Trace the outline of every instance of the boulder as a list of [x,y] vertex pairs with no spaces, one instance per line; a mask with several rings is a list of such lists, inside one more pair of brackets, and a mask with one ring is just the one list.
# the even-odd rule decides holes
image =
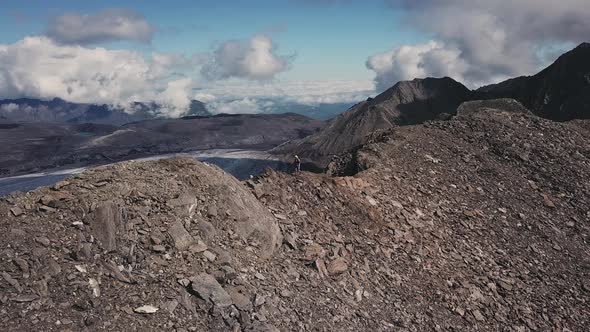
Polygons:
[[233,304],[232,298],[223,288],[213,276],[209,274],[205,273],[201,273],[196,276],[190,279],[191,283],[191,287],[194,292],[200,297],[206,301],[209,301],[219,307],[227,307]]
[[193,237],[189,234],[181,222],[177,221],[172,224],[168,230],[168,233],[172,239],[175,247],[179,250],[185,250],[192,245],[194,241]]
[[114,202],[108,202],[101,205],[88,216],[88,223],[90,224],[93,234],[100,244],[103,249],[110,252],[116,250],[117,246],[117,236],[119,228],[122,222],[122,215],[121,210]]

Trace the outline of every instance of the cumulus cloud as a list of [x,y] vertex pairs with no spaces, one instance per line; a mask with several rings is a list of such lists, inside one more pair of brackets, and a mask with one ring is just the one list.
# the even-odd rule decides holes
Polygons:
[[263,110],[256,99],[252,98],[245,98],[236,100],[228,101],[216,101],[212,102],[207,105],[209,110],[214,113],[239,114],[250,114],[261,113]]
[[58,42],[68,44],[89,44],[122,40],[149,43],[152,39],[154,30],[152,26],[145,21],[145,19],[138,14],[127,10],[117,9],[111,9],[99,12],[94,15],[86,15],[75,13],[71,13],[65,14],[54,19],[50,24],[47,31],[47,36]]
[[10,103],[6,104],[0,105],[0,110],[7,112],[12,112],[19,109],[19,105],[18,105],[14,103]]
[[445,46],[443,43],[432,41],[426,44],[410,45],[404,46],[371,56],[367,61],[366,66],[376,73],[375,83],[377,90],[382,91],[399,81],[412,79],[417,77],[436,76],[434,77],[449,76],[462,81],[468,66],[461,57],[461,52],[456,48]]
[[73,102],[92,103],[104,103],[113,105],[124,106],[136,101],[155,102],[164,106],[163,111],[174,117],[187,108],[190,102],[192,81],[188,78],[178,78],[170,74],[184,62],[177,56],[161,54],[155,54],[147,58],[136,52],[121,50],[111,50],[70,45],[61,45],[45,37],[28,37],[13,44],[0,44],[0,97],[9,98],[28,97],[46,99],[57,97]]
[[164,108],[163,112],[170,117],[178,117],[187,111],[191,103],[192,85],[192,80],[189,78],[183,78],[177,80],[169,81],[165,90],[158,96],[156,98],[163,107]]
[[223,79],[234,77],[256,80],[265,80],[272,79],[275,75],[288,69],[291,58],[287,56],[276,55],[274,42],[268,37],[263,35],[258,35],[246,40],[237,40],[227,41],[221,44],[213,53],[209,61],[202,67],[201,74],[210,80]]
[[[368,58],[367,66],[376,72],[375,84],[381,89],[395,83],[395,79],[410,79],[413,73],[418,77],[429,76],[453,76],[464,81],[472,87],[514,76],[534,73],[542,66],[547,64],[545,58],[538,52],[542,48],[556,44],[577,44],[590,36],[590,8],[587,4],[587,0],[565,0],[557,2],[550,0],[500,0],[496,1],[478,0],[452,0],[444,1],[428,0],[420,1],[398,0],[387,0],[391,5],[404,9],[407,14],[406,24],[434,35],[434,42],[418,45],[405,45]],[[419,56],[415,61],[404,60],[403,51]]]

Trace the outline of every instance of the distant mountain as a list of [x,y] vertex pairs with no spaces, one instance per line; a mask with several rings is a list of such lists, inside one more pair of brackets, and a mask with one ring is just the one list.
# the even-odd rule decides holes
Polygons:
[[565,121],[573,119],[585,119],[590,118],[590,43],[582,43],[577,47],[561,56],[551,65],[534,76],[525,76],[512,79],[496,84],[483,87],[476,91],[489,98],[514,98],[522,103],[536,114],[542,117],[559,121]]
[[[58,123],[90,123],[116,125],[122,125],[127,123],[156,118],[160,115],[159,111],[161,106],[155,103],[145,103],[137,102],[132,104],[131,110],[127,110],[107,105],[76,103],[70,102],[57,98],[49,100],[43,100],[27,98],[14,99],[0,100],[0,117],[15,122],[33,122]],[[192,115],[207,116],[211,115],[201,101],[193,100],[187,114]]]
[[329,103],[307,104],[300,102],[278,98],[259,98],[257,100],[259,104],[268,106],[262,108],[262,113],[267,114],[274,114],[295,113],[319,120],[327,120],[335,117],[355,104],[351,102],[337,102]]
[[[347,151],[366,142],[378,132],[397,126],[417,124],[430,120],[447,118],[457,113],[457,108],[462,102],[482,100],[502,100],[503,107],[512,102],[505,101],[513,98],[536,115],[553,120],[561,121],[590,118],[590,43],[583,43],[574,49],[562,55],[551,65],[534,76],[517,77],[497,84],[487,86],[471,91],[461,84],[450,78],[430,78],[399,82],[389,89],[376,97],[359,103],[333,119],[317,133],[304,139],[288,142],[274,149],[276,154],[299,154],[321,165],[326,163],[330,156]],[[490,105],[488,103],[479,102],[465,105]]]
[[0,116],[16,122],[41,122],[62,123],[82,115],[86,112],[89,106],[85,104],[71,103],[58,98],[50,100],[43,100],[27,98],[22,98],[18,99],[12,99],[0,100]]
[[459,105],[472,97],[472,92],[462,84],[450,78],[437,78],[415,79],[411,81],[403,81],[398,83],[373,99],[372,98],[355,105],[329,122],[321,131],[302,140],[289,142],[275,149],[276,153],[287,152],[298,153],[306,157],[318,160],[324,159],[332,155],[344,152],[349,149],[365,142],[369,136],[380,130],[388,129],[395,126],[415,124],[438,118],[447,114],[454,113]]
[[192,100],[190,105],[189,110],[186,116],[203,116],[201,117],[211,116],[212,114],[207,110],[206,106],[203,102],[196,100]]
[[243,114],[227,115],[223,114],[205,117],[193,116],[177,119],[154,119],[129,123],[122,126],[101,124],[43,123],[38,122],[28,123],[0,123],[0,177],[17,173],[25,173],[68,165],[91,165],[146,156],[211,149],[233,149],[264,150],[269,149],[289,140],[302,138],[313,133],[323,125],[322,121],[311,119],[301,115],[289,113],[290,114]]
[[122,125],[127,123],[150,119],[155,117],[153,110],[159,107],[155,104],[133,103],[133,112],[130,112],[123,109],[110,107],[111,106],[105,104],[101,105],[88,105],[86,111],[79,116],[65,121],[68,123],[95,123],[99,124]]

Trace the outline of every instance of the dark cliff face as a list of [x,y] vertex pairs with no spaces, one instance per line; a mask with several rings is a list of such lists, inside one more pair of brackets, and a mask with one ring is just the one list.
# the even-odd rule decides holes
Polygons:
[[585,119],[590,118],[590,43],[582,43],[577,47],[559,57],[554,63],[537,74],[533,76],[515,78],[497,84],[484,87],[476,90],[486,96],[493,97],[513,98],[521,102],[539,116],[558,121],[565,121],[575,119]]
[[411,81],[402,81],[374,98],[369,99],[355,105],[329,122],[321,131],[300,141],[292,142],[278,148],[277,152],[291,150],[311,158],[320,158],[344,152],[366,141],[370,136],[379,131],[402,125],[409,125],[439,118],[445,114],[453,114],[461,103],[471,98],[472,92],[463,85],[446,76],[445,78],[437,78],[415,79]]

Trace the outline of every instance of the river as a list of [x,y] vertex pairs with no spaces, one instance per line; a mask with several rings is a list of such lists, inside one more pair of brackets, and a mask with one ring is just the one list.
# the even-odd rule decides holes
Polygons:
[[[274,156],[262,151],[217,149],[213,150],[196,151],[190,153],[170,154],[154,156],[134,160],[137,161],[154,160],[178,156],[191,157],[197,160],[214,164],[241,180],[247,179],[250,175],[257,175],[263,172],[267,168],[279,169],[285,165]],[[80,173],[93,166],[88,167],[65,169],[22,175],[12,177],[0,178],[0,196],[4,196],[13,192],[20,191],[29,191],[44,186],[48,186],[60,181],[69,176]]]

